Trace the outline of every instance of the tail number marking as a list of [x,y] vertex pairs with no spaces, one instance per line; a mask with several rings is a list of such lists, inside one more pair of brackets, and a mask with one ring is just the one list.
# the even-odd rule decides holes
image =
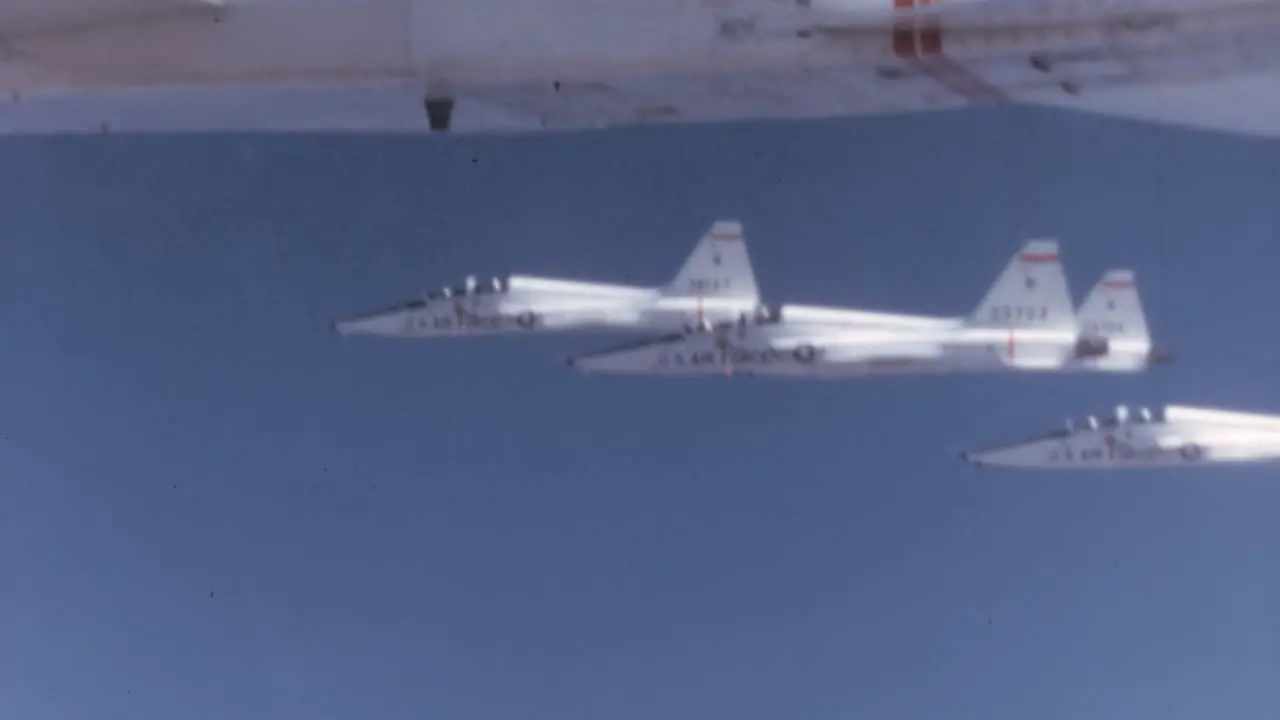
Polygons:
[[732,282],[728,279],[691,279],[689,282],[689,289],[696,292],[705,293],[711,293],[725,291],[729,290]]
[[1126,330],[1124,323],[1116,321],[1106,320],[1088,323],[1088,327],[1091,333],[1099,335],[1115,335],[1124,334]]
[[990,307],[989,314],[989,320],[996,323],[1013,322],[1039,322],[1047,320],[1049,312],[1047,306],[1001,305]]

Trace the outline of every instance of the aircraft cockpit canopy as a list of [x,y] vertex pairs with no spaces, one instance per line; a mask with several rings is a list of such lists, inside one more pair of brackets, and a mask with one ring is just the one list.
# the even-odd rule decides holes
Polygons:
[[1154,410],[1148,407],[1129,407],[1121,404],[1115,408],[1111,416],[1104,421],[1104,426],[1111,427],[1122,424],[1144,424],[1156,422],[1163,422],[1164,418],[1163,410],[1159,407]]
[[1083,418],[1066,420],[1066,432],[1074,432],[1104,428],[1113,428],[1123,424],[1143,424],[1163,422],[1164,418],[1163,408],[1138,407],[1134,408],[1120,404],[1110,413],[1100,418],[1096,415],[1089,415]]
[[428,291],[424,296],[425,301],[429,302],[456,297],[464,297],[470,295],[481,295],[504,292],[507,288],[507,283],[503,278],[495,277],[480,282],[475,276],[468,276],[460,286],[446,287],[436,290]]

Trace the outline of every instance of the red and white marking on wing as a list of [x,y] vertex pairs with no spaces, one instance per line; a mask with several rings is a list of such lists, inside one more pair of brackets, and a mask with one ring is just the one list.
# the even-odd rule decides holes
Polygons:
[[[963,64],[945,54],[944,31],[936,17],[913,17],[895,21],[892,35],[892,44],[894,55],[906,61],[913,67],[931,78],[944,88],[976,104],[1006,103],[1011,99],[1001,90],[976,74]],[[943,0],[892,0],[895,11],[912,10],[936,4]]]

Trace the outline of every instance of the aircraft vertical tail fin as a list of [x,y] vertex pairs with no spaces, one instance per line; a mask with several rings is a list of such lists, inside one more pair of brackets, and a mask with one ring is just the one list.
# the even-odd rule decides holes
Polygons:
[[664,294],[671,296],[692,296],[755,299],[759,293],[740,221],[726,219],[716,221],[699,241],[673,280],[664,290]]
[[1078,310],[1077,317],[1081,334],[1087,337],[1112,339],[1149,340],[1149,331],[1138,289],[1134,272],[1126,269],[1113,269],[1107,271],[1088,294]]
[[1008,262],[999,277],[967,320],[968,325],[987,327],[1076,327],[1076,321],[1072,299],[1060,259],[1058,242],[1050,239],[1035,239],[1027,242]]
[[1150,333],[1133,271],[1125,269],[1108,270],[1086,297],[1078,311],[1079,333],[1078,351],[1085,364],[1099,370],[1127,372],[1140,371],[1154,366],[1173,362],[1174,356],[1170,351],[1155,344]]

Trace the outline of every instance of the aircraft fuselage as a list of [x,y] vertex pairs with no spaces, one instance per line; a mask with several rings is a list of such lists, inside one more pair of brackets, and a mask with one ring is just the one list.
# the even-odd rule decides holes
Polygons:
[[637,330],[674,331],[696,328],[700,324],[732,320],[759,310],[755,298],[668,296],[654,288],[518,276],[448,292],[434,292],[420,300],[336,323],[336,329],[343,335],[370,335],[411,338],[446,337],[520,332]]
[[1071,425],[1066,429],[1021,443],[993,449],[963,453],[964,458],[977,465],[1051,469],[1115,469],[1129,467],[1158,467],[1208,463],[1240,463],[1280,461],[1280,417],[1252,416],[1209,410],[1171,406],[1157,419],[1134,416],[1125,411],[1122,416],[1100,421],[1091,417],[1084,423]]
[[1081,358],[1081,340],[1076,328],[995,328],[967,327],[957,318],[950,327],[927,330],[906,327],[872,326],[814,333],[811,326],[752,328],[744,333],[731,329],[691,335],[682,339],[589,354],[575,359],[574,366],[586,372],[668,375],[701,375],[725,372],[819,378],[841,378],[878,375],[1089,370],[1141,371],[1147,368],[1146,355],[1109,366],[1099,366],[1094,357]]

